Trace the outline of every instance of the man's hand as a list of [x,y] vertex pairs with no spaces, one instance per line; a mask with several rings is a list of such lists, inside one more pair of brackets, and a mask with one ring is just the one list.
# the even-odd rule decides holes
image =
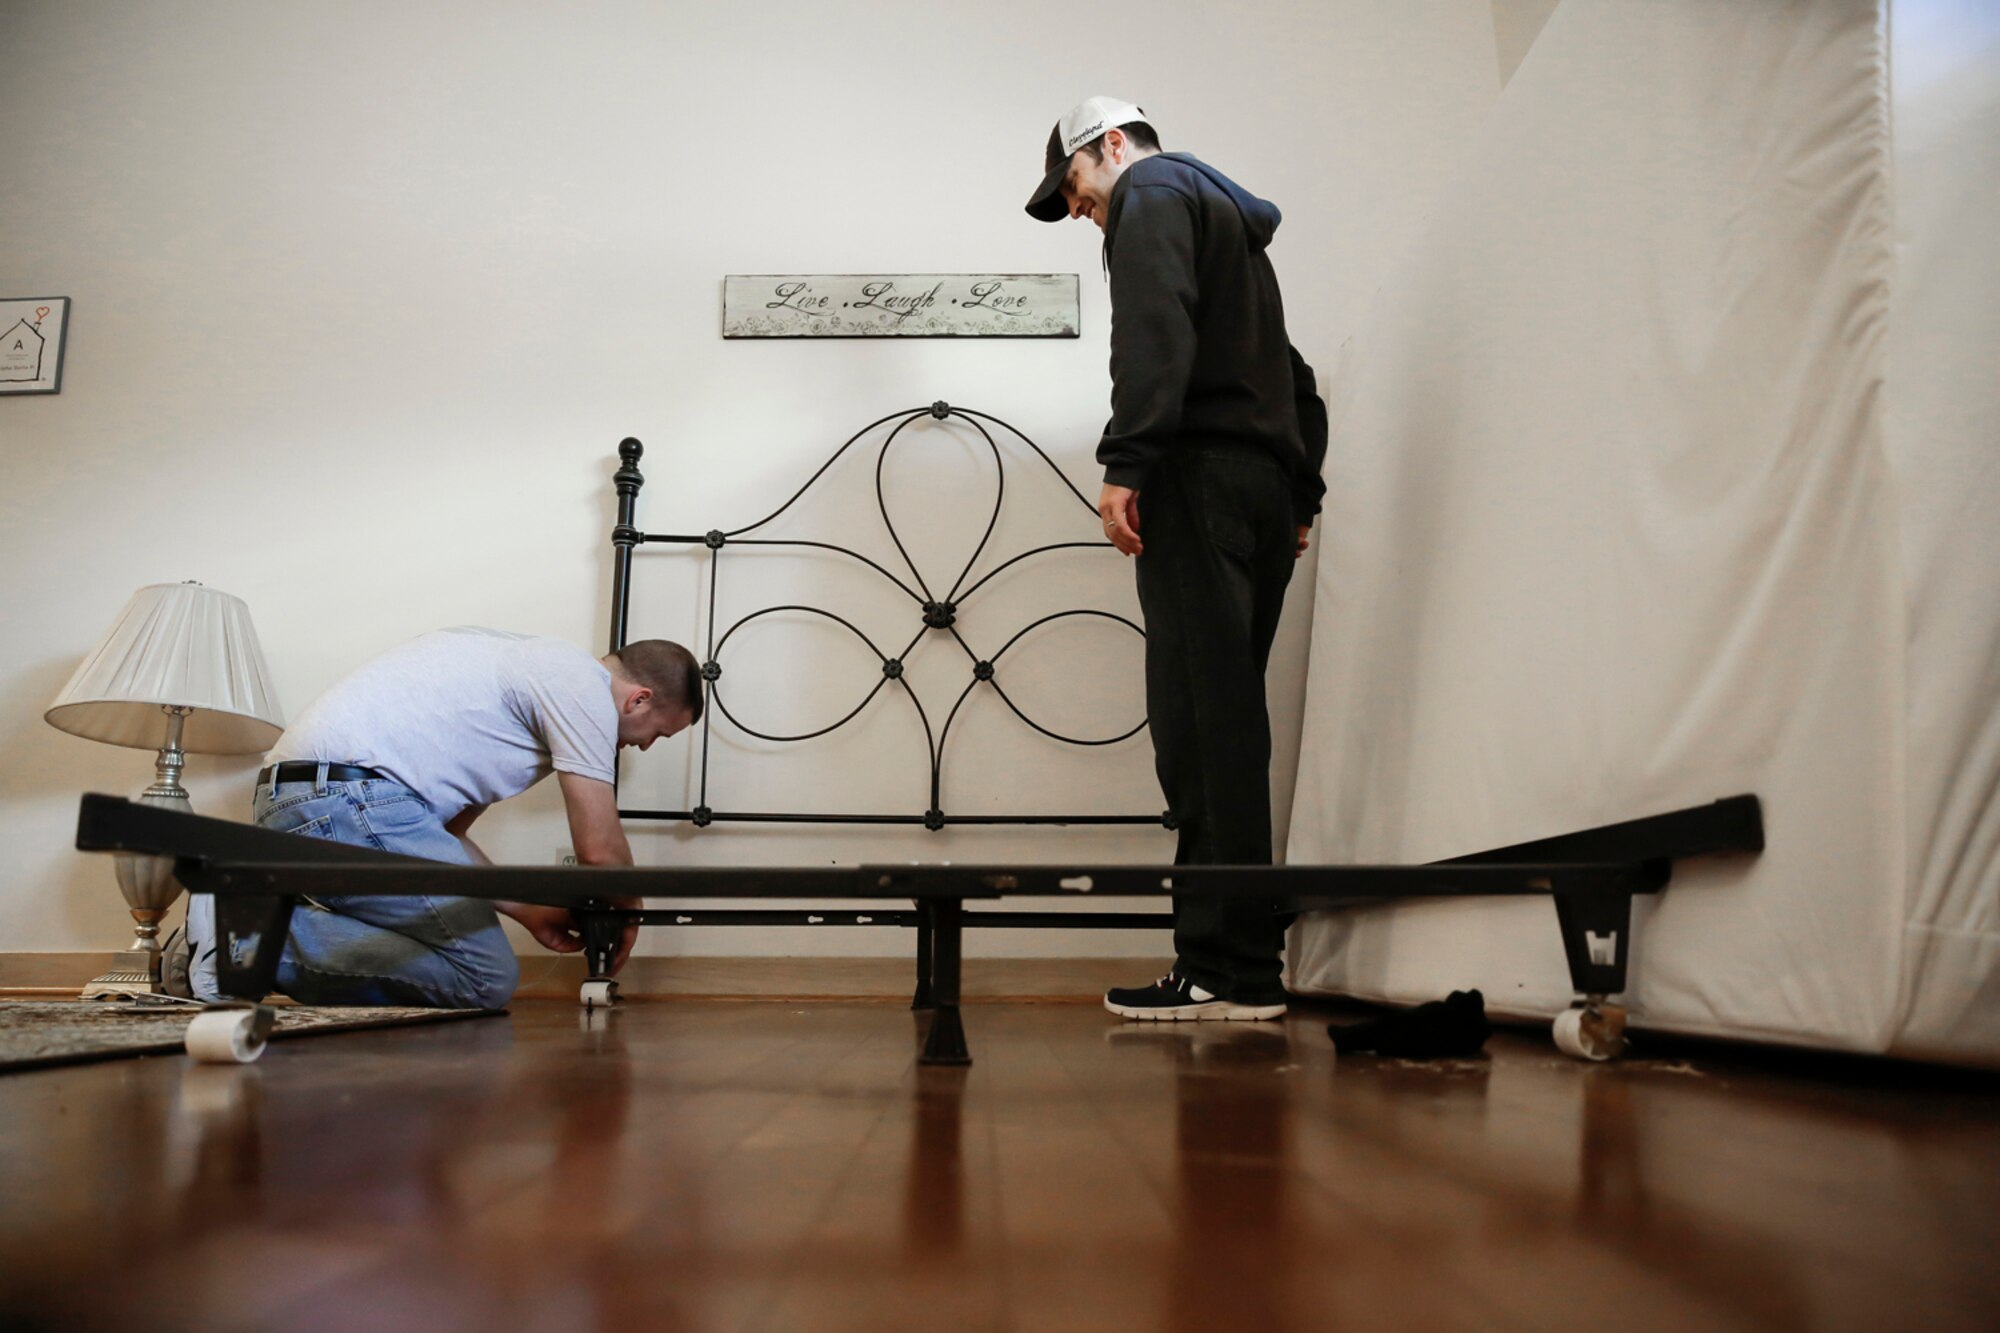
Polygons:
[[584,946],[569,910],[552,906],[496,900],[495,906],[501,912],[519,922],[537,942],[549,950],[560,953],[579,952]]
[[1295,554],[1295,560],[1303,557],[1309,547],[1309,535],[1311,531],[1311,525],[1298,525],[1297,530],[1297,536]]
[[1139,493],[1133,489],[1107,483],[1102,489],[1097,507],[1107,537],[1123,555],[1136,556],[1142,553],[1143,545],[1139,535],[1140,522],[1138,504]]
[[[578,953],[584,947],[580,931],[569,909],[544,905],[497,901],[495,907],[521,924],[537,942],[555,953]],[[608,970],[614,975],[623,967],[635,944],[639,926],[634,922],[627,925]],[[613,907],[628,910],[641,910],[643,899],[626,897],[609,900]]]
[[[630,866],[634,861],[618,815],[612,783],[564,771],[557,772],[577,857],[584,866]],[[559,953],[575,953],[585,947],[577,924],[569,909],[533,904],[498,902],[496,908],[519,922],[540,945]],[[620,970],[631,953],[637,938],[638,924],[628,923],[608,968],[613,975]],[[626,910],[641,910],[644,904],[641,898],[610,898],[611,906]]]

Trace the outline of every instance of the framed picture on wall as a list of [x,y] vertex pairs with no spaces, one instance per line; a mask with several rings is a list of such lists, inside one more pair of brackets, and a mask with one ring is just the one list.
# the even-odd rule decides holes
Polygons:
[[44,297],[40,298],[0,298],[0,394],[59,393],[70,298]]

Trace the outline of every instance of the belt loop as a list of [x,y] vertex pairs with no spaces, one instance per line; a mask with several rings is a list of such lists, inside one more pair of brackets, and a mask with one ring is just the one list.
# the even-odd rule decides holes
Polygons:
[[321,759],[317,764],[315,775],[315,796],[325,795],[327,790],[328,774],[329,763]]

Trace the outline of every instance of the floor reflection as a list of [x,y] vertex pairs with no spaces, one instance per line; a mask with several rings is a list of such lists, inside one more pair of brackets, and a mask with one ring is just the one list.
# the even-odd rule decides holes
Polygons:
[[1207,1333],[1219,1327],[1283,1326],[1282,1276],[1298,1237],[1293,1196],[1294,1113],[1288,1076],[1294,1059],[1290,1034],[1283,1025],[1239,1023],[1132,1024],[1106,1030],[1106,1042],[1121,1052],[1153,1049],[1173,1067],[1174,1193],[1170,1203],[1173,1225],[1165,1315],[1168,1329]]
[[915,1099],[909,1165],[905,1175],[902,1227],[905,1250],[912,1254],[944,1254],[957,1252],[965,1239],[965,1166],[962,1143],[965,1091],[971,1071],[966,1067],[918,1066],[915,1072]]
[[260,1211],[263,1203],[265,1145],[263,1132],[264,1086],[260,1067],[205,1065],[190,1062],[180,1076],[173,1113],[167,1127],[169,1188],[184,1230],[199,1230],[210,1220],[240,1209]]
[[1630,1083],[1615,1070],[1580,1069],[1583,1103],[1575,1220],[1581,1225],[1637,1230],[1646,1224],[1651,1213],[1641,1144]]
[[[1439,1202],[1408,1237],[1448,1266],[1565,1264],[1578,1285],[1649,1274],[1691,1307],[1749,1311],[1759,1326],[1800,1329],[1814,1323],[1794,1258],[1781,1241],[1732,1226],[1727,1198],[1691,1195],[1684,1178],[1662,1181],[1656,1165],[1655,1127],[1673,1124],[1677,1139],[1686,1136],[1690,1111],[1714,1092],[1693,1077],[1661,1075],[1640,1061],[1590,1066],[1552,1055],[1510,1059],[1498,1068],[1489,1059],[1416,1061],[1350,1054],[1339,1061],[1341,1094],[1332,1107],[1336,1132],[1394,1155],[1416,1178],[1436,1181]],[[1742,1107],[1717,1105],[1716,1133]],[[1686,1144],[1678,1141],[1665,1155],[1687,1166]]]
[[1332,1053],[1321,1025],[1115,1025],[1071,1005],[982,1008],[978,1067],[921,1068],[899,1016],[870,1006],[687,1004],[582,1013],[552,1004],[506,1019],[280,1045],[253,1067],[195,1067],[174,1056],[0,1080],[0,1327],[92,1327],[1049,1327],[1536,1327],[1617,1320],[1650,1327],[1975,1327],[1992,1307],[1992,1201],[2000,1196],[2000,1091],[1777,1074],[1751,1060],[1580,1065],[1517,1033],[1496,1034],[1486,1059],[1421,1062]]
[[1572,1224],[1578,1231],[1671,1276],[1673,1283],[1704,1304],[1753,1314],[1759,1327],[1806,1330],[1820,1323],[1795,1253],[1774,1236],[1749,1233],[1732,1224],[1724,1209],[1689,1205],[1681,1191],[1663,1192],[1653,1187],[1655,1172],[1649,1168],[1648,1111],[1673,1110],[1668,1104],[1689,1096],[1702,1097],[1707,1090],[1672,1086],[1640,1066],[1615,1065],[1575,1067],[1580,1105],[1580,1136]]

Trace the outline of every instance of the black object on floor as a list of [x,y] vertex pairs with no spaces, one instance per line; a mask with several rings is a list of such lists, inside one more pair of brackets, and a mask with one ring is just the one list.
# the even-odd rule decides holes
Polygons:
[[1328,1030],[1338,1053],[1373,1051],[1386,1056],[1414,1059],[1465,1057],[1479,1053],[1493,1029],[1485,1016],[1483,996],[1478,990],[1452,992],[1445,1000],[1429,1002],[1412,1009],[1352,1024],[1330,1024]]

